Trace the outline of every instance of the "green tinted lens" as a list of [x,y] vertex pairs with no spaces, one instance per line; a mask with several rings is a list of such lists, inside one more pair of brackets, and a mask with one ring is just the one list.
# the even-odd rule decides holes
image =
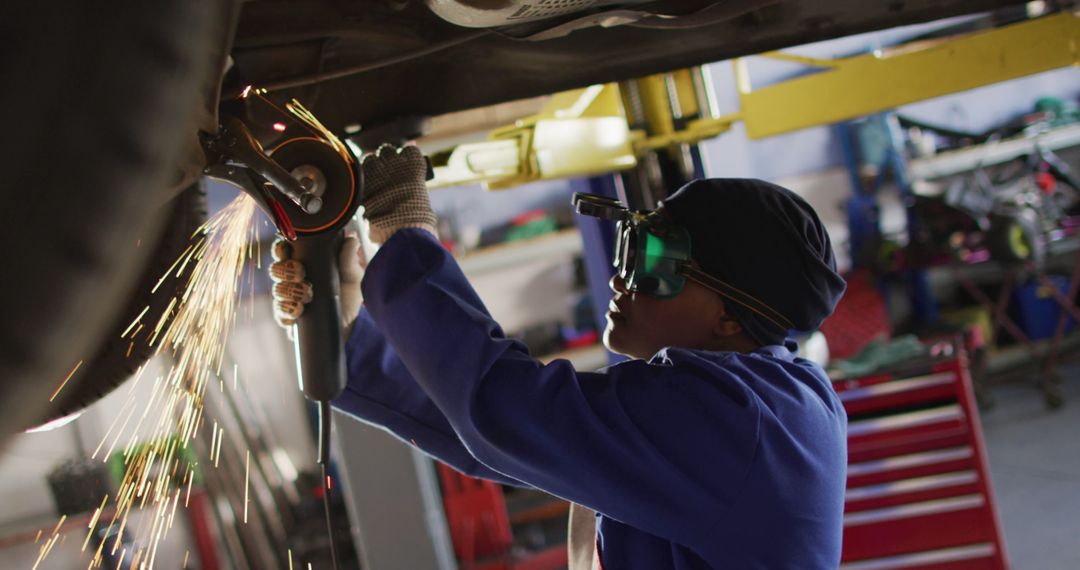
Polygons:
[[641,290],[657,297],[668,298],[677,295],[683,288],[685,281],[679,270],[680,266],[690,260],[689,234],[681,228],[657,224],[648,224],[638,228],[641,242],[639,249],[640,258],[636,266],[636,276]]
[[663,239],[651,233],[644,233],[644,258],[642,261],[643,269],[647,272],[652,273],[656,271],[666,255],[667,247]]
[[638,222],[620,222],[617,229],[617,238],[614,266],[629,290],[644,293],[663,298],[674,296],[680,292],[686,280],[679,272],[679,267],[690,259],[689,237],[685,230],[657,225],[650,220]]

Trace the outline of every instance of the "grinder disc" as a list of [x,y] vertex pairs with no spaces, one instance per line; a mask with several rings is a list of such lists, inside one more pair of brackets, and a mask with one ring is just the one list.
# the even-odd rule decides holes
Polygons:
[[279,200],[298,235],[313,235],[336,230],[345,226],[352,217],[359,205],[360,185],[359,171],[355,166],[355,161],[346,158],[326,141],[312,137],[288,139],[267,153],[295,177],[309,185],[311,191],[322,198],[323,203],[321,209],[313,214],[306,213],[290,200],[286,199]]

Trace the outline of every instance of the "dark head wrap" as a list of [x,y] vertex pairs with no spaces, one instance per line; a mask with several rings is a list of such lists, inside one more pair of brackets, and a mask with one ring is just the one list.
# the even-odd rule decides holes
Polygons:
[[[686,228],[691,235],[691,255],[704,272],[754,297],[780,314],[799,331],[813,331],[830,315],[845,290],[845,281],[837,272],[830,239],[818,216],[804,200],[789,190],[767,182],[751,179],[709,179],[692,181],[663,201],[663,207],[673,221]],[[744,329],[756,340],[764,344],[782,344],[790,332],[738,302],[727,302]]]

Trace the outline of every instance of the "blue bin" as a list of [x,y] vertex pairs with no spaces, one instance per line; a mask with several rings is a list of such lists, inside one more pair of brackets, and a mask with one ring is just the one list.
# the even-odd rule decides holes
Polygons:
[[[1059,318],[1064,311],[1044,285],[1036,281],[1016,287],[1012,296],[1012,312],[1017,323],[1027,336],[1032,340],[1051,338],[1055,332]],[[1051,275],[1047,278],[1063,295],[1067,295],[1070,281],[1064,276]],[[1075,320],[1070,317],[1066,323],[1065,333],[1071,332],[1075,326]]]

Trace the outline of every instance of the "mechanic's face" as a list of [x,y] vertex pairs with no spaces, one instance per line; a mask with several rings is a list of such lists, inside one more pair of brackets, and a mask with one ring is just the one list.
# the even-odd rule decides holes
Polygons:
[[611,351],[634,358],[648,359],[664,347],[676,347],[709,350],[727,350],[746,351],[755,347],[747,345],[748,340],[739,323],[727,312],[720,295],[692,281],[687,281],[679,295],[666,299],[628,291],[624,282],[617,274],[608,283],[614,294],[606,315],[607,323],[604,333],[604,343]]

